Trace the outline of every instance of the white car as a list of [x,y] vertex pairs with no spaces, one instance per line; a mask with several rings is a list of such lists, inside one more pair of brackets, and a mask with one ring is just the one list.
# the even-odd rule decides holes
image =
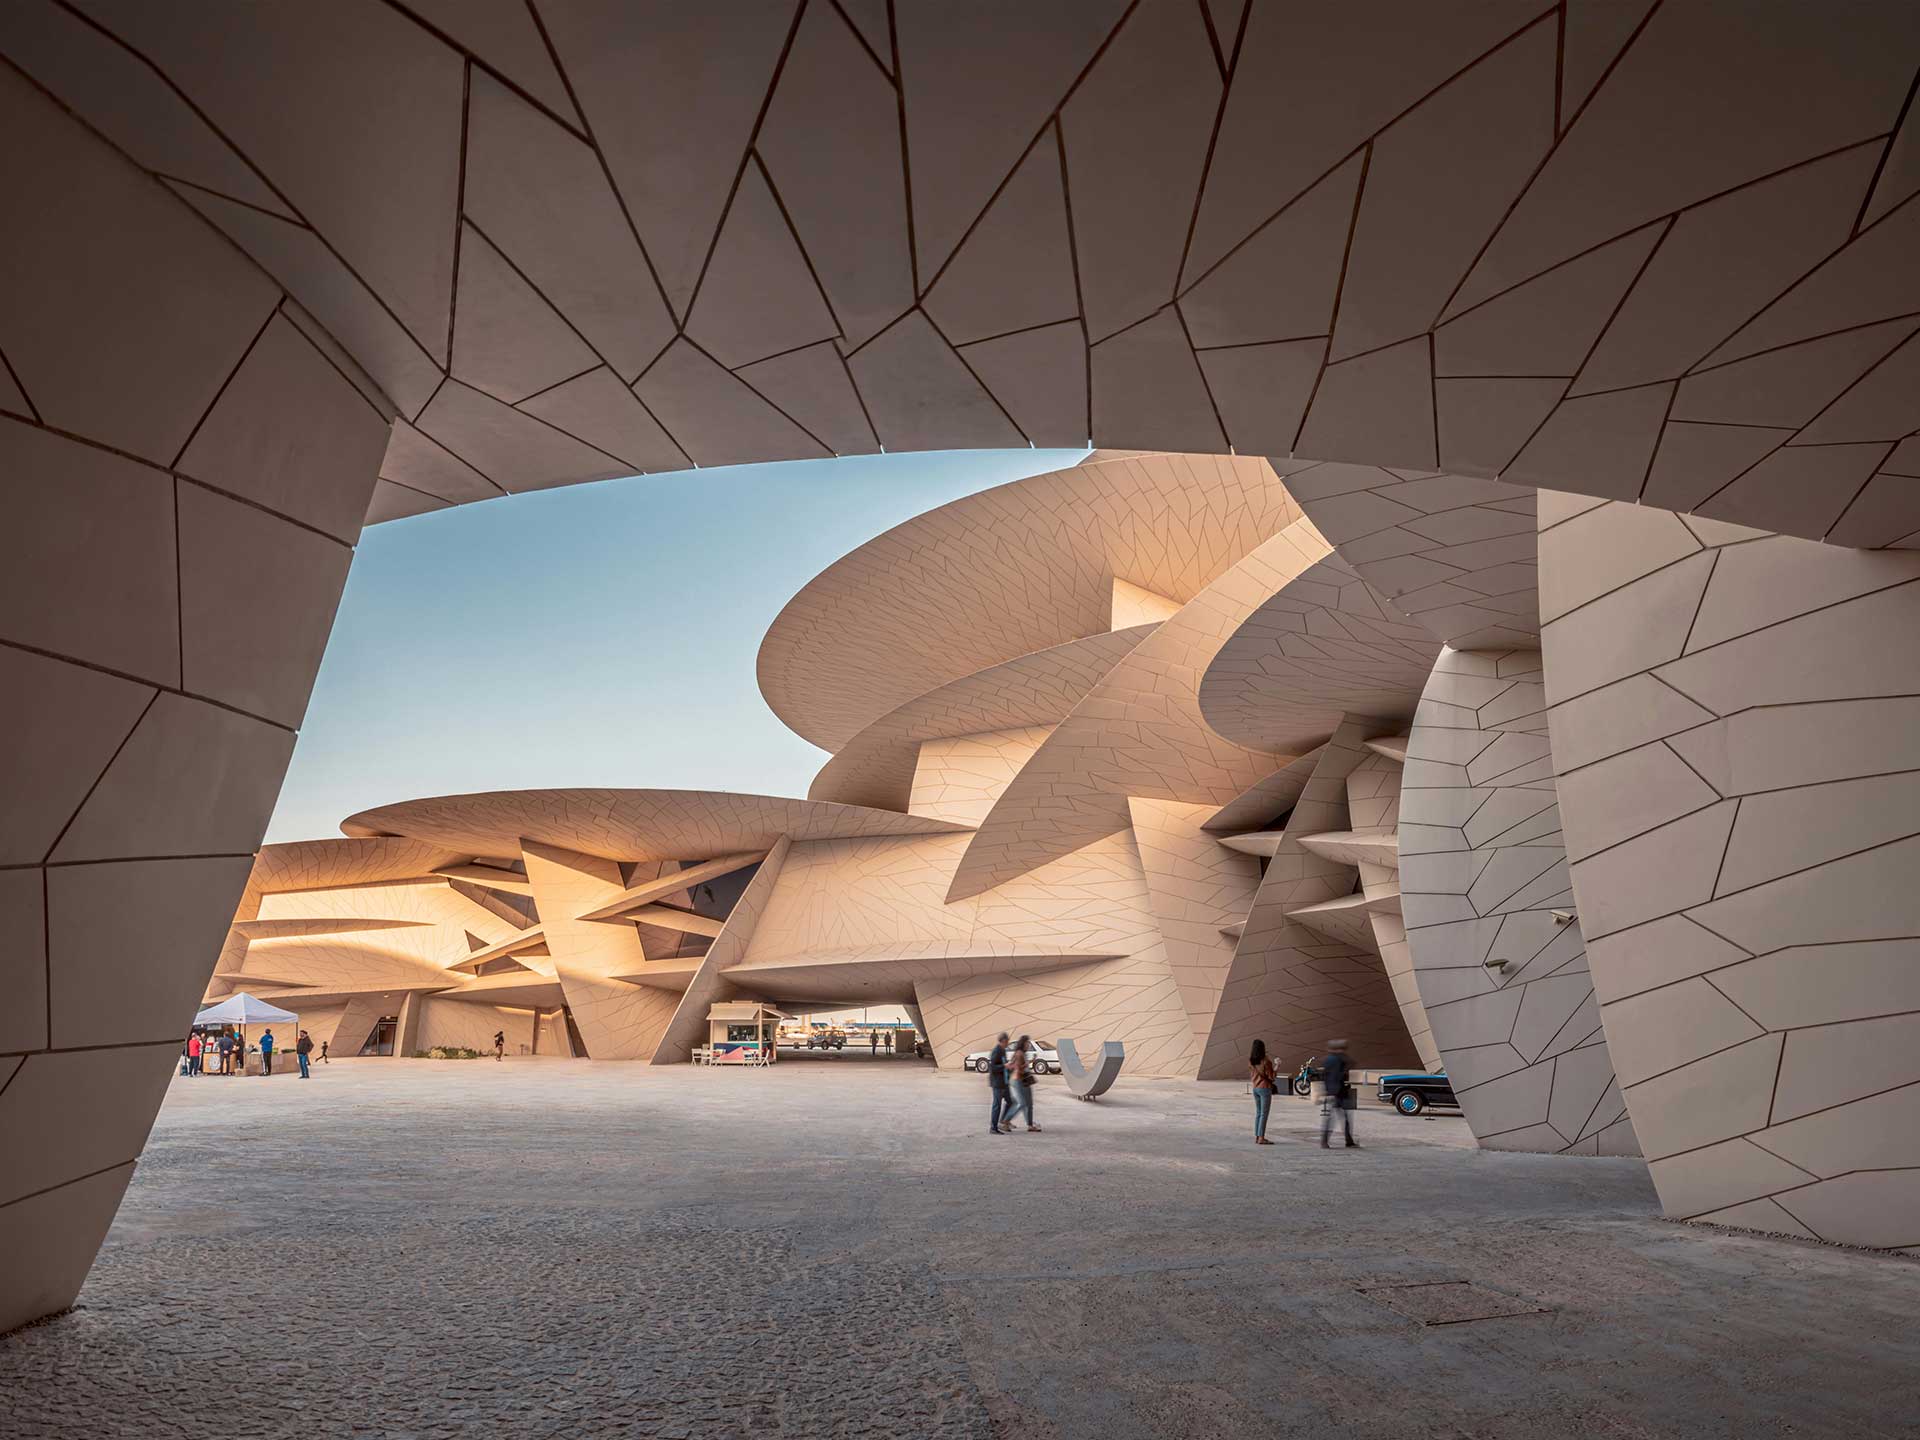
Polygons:
[[[1061,1074],[1061,1064],[1056,1050],[1043,1044],[1030,1051],[1030,1065],[1035,1075]],[[970,1052],[964,1059],[962,1067],[970,1071],[984,1073],[989,1069],[990,1051]]]

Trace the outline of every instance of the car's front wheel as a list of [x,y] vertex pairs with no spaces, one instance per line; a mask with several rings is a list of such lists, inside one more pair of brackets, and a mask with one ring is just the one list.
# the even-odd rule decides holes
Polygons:
[[1417,1092],[1409,1090],[1403,1090],[1396,1093],[1394,1100],[1395,1107],[1402,1115],[1417,1116],[1427,1108],[1427,1103],[1424,1097]]

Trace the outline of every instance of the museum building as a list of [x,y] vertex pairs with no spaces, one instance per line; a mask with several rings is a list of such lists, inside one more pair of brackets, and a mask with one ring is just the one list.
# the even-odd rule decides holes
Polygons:
[[[1069,5],[216,3],[20,0],[0,7],[0,495],[20,542],[0,578],[0,1330],[70,1305],[124,1195],[198,1000],[236,975],[334,1012],[347,1049],[391,1016],[394,1044],[471,1034],[473,1015],[524,1014],[528,1047],[671,1061],[704,997],[909,997],[943,1062],[1005,1017],[1080,1039],[1124,1038],[1135,1073],[1229,1075],[1256,1034],[1293,1059],[1340,1031],[1370,1055],[1445,1062],[1483,1144],[1642,1152],[1667,1213],[1894,1250],[1920,1247],[1920,253],[1920,6],[1668,3],[1370,5],[1094,0]],[[349,819],[344,840],[258,855],[361,530],[466,504],[572,483],[835,455],[1032,445],[1099,448],[1090,463],[933,512],[854,552],[795,599],[762,650],[762,690],[777,715],[832,754],[807,800],[590,791],[404,801]]]

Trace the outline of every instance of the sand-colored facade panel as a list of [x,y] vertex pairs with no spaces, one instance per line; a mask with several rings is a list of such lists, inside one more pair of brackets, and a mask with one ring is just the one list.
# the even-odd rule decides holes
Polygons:
[[1287,576],[1242,618],[1235,633],[1209,659],[1198,700],[1209,727],[1245,746],[1273,754],[1298,754],[1332,731],[1346,714],[1402,719],[1411,714],[1411,697],[1429,670],[1440,647],[1428,632],[1399,613],[1323,539],[1310,520],[1301,522],[1302,554],[1311,562]]
[[[0,835],[9,868],[0,903],[8,954],[0,970],[0,1326],[10,1327],[71,1304],[124,1191],[198,998],[229,950],[219,937],[243,899],[249,865],[274,803],[379,464],[386,424],[287,315],[283,288],[147,174],[11,65],[0,81],[10,208],[35,223],[7,225],[0,268],[0,448],[15,557],[0,585],[0,685],[7,693]],[[68,84],[100,72],[79,24],[80,54],[40,53],[45,72]],[[133,82],[134,109],[198,125],[187,106],[158,94],[151,77]]]
[[964,836],[794,843],[789,849],[779,883],[755,927],[743,960],[756,963],[831,950],[857,951],[911,943],[944,943],[963,950],[973,945],[977,903],[945,904],[945,880],[964,848]]
[[1049,735],[980,824],[949,893],[956,900],[979,892],[1115,831],[1127,823],[1126,798],[1136,796],[1219,807],[1242,793],[1290,756],[1226,740],[1203,716],[1199,700],[1202,677],[1251,613],[1277,588],[1283,592],[1327,548],[1308,521],[1298,519],[1268,539],[1200,592],[1120,661]]
[[[1915,1172],[1903,1149],[1907,1112],[1882,1098],[1920,1081],[1906,1015],[1912,1008],[1903,980],[1920,940],[1908,854],[1920,829],[1904,790],[1914,782],[1911,738],[1887,710],[1912,664],[1892,616],[1920,590],[1920,559],[1858,553],[1731,527],[1695,530],[1700,552],[1653,571],[1635,544],[1632,507],[1605,506],[1569,517],[1541,533],[1542,569],[1574,557],[1609,593],[1672,607],[1661,578],[1681,566],[1704,567],[1705,578],[1688,597],[1682,642],[1628,675],[1596,666],[1565,619],[1543,628],[1548,693],[1583,699],[1554,704],[1550,717],[1578,906],[1615,933],[1590,956],[1608,1038],[1634,1065],[1624,1097],[1649,1156],[1709,1155],[1801,1151],[1809,1124],[1822,1128],[1821,1175],[1864,1169],[1901,1177]],[[1700,1186],[1718,1210],[1775,1201],[1819,1239],[1890,1245],[1880,1190],[1808,1190],[1804,1171],[1744,1167],[1715,1172],[1705,1159],[1656,1163],[1652,1173],[1670,1212],[1694,1213]],[[1642,730],[1612,757],[1595,761],[1590,718],[1599,697],[1652,682],[1699,710],[1685,730]]]
[[1511,1053],[1495,1075],[1456,1074],[1455,1091],[1478,1140],[1494,1147],[1599,1154],[1636,1153],[1603,1039],[1582,934],[1569,883],[1554,777],[1541,763],[1549,756],[1544,679],[1538,650],[1468,651],[1443,650],[1414,717],[1400,802],[1402,906],[1413,979],[1421,992],[1438,1057],[1457,1070],[1460,1051],[1493,1045]]
[[[1290,478],[1290,485],[1305,511],[1357,575],[1391,605],[1388,614],[1417,622],[1433,639],[1460,649],[1525,647],[1537,641],[1539,599],[1533,533],[1534,491],[1492,479],[1502,467],[1451,473],[1389,470],[1371,466],[1327,464]],[[1541,386],[1541,381],[1455,382],[1446,382],[1441,428],[1443,451],[1449,448],[1449,415],[1501,413],[1499,397],[1481,396],[1469,407],[1456,387],[1472,384]],[[1516,416],[1524,427],[1514,439],[1515,448],[1546,413],[1529,409]],[[1538,393],[1549,410],[1565,387]]]
[[1201,827],[1215,812],[1213,807],[1134,796],[1129,804],[1152,904],[1165,941],[1167,959],[1196,1040],[1204,1042],[1232,964],[1235,940],[1227,928],[1245,919],[1259,885],[1259,861],[1228,848]]
[[789,798],[705,791],[576,789],[486,793],[415,800],[362,812],[343,821],[342,830],[350,836],[404,835],[483,855],[517,854],[523,839],[604,859],[663,861],[768,848],[781,834],[808,840],[871,835],[952,833],[965,827],[950,822]]
[[504,1036],[505,1053],[515,1055],[536,1053],[537,1011],[524,1008],[463,1002],[428,997],[423,1003],[416,1039],[417,1049],[456,1048],[486,1051],[494,1050],[496,1033]]
[[0,1309],[0,1334],[65,1309],[73,1303],[113,1220],[135,1167],[130,1160],[110,1169],[89,1174],[0,1208],[0,1263],[8,1279]]
[[760,688],[778,715],[801,734],[834,751],[870,723],[913,697],[1015,658],[1139,622],[1126,614],[1114,621],[1113,581],[1122,580],[1182,606],[1300,513],[1271,465],[1257,458],[1140,454],[1105,458],[1098,452],[1080,465],[955,502],[890,530],[822,572],[782,611],[763,644],[759,662]]
[[1067,642],[979,671],[920,695],[870,724],[850,740],[819,770],[809,788],[809,798],[884,809],[909,810],[921,745],[930,740],[1056,725],[1135,645],[1153,631],[1151,625],[1136,625]]
[[1027,764],[1051,732],[1051,727],[1040,726],[921,741],[907,808],[913,813],[977,826],[985,820],[1001,794]]
[[[645,1059],[652,1055],[678,1002],[677,994],[625,979],[646,970],[649,960],[636,925],[605,925],[577,917],[614,899],[626,888],[626,877],[615,862],[527,840],[522,848],[556,975],[589,1056],[608,1059]],[[677,868],[677,862],[644,862],[654,872],[645,879],[660,878],[661,869]]]

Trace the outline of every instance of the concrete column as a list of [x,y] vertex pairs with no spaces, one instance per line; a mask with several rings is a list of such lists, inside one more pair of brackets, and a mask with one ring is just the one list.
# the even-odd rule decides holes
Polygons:
[[324,353],[328,342],[265,275],[198,215],[10,69],[0,69],[0,189],[23,222],[0,226],[0,499],[12,538],[0,590],[0,996],[0,1332],[72,1304],[126,1187],[218,953],[283,777],[384,451],[389,419]]
[[394,1053],[395,1057],[411,1057],[417,1049],[425,1000],[425,996],[418,992],[410,992],[403,996],[396,1027]]
[[1542,493],[1539,516],[1546,693],[1567,853],[1609,1050],[1667,1213],[1866,1246],[1920,1249],[1920,884],[1920,553],[1847,549],[1645,507]]

